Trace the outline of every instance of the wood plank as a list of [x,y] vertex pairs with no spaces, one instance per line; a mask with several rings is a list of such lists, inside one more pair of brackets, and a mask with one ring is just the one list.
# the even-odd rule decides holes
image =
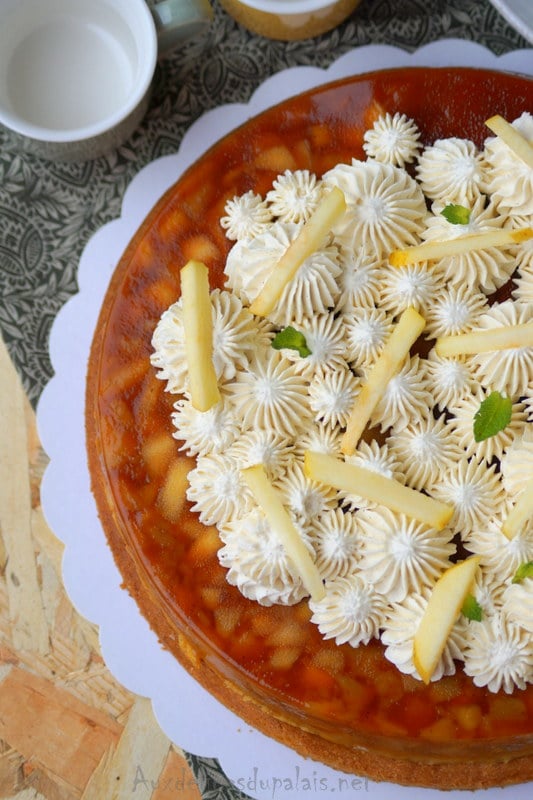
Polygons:
[[49,649],[49,633],[43,608],[36,567],[31,525],[32,501],[29,477],[28,438],[26,423],[27,402],[18,376],[12,364],[4,344],[0,339],[0,446],[0,529],[5,549],[3,556],[9,601],[9,613],[12,626],[12,637],[15,648],[45,654]]
[[34,788],[25,788],[15,796],[8,798],[6,795],[6,800],[58,800],[55,798],[48,798],[46,797]]
[[0,742],[0,747],[2,751],[0,754],[0,797],[5,798],[22,788],[22,776],[23,760],[21,756],[10,748],[6,743]]
[[143,797],[151,797],[152,787],[157,785],[169,751],[170,744],[168,739],[162,732],[153,715],[150,700],[138,696],[129,712],[128,719],[116,748],[112,754],[106,753],[103,761],[95,771],[82,796],[82,800],[130,800],[140,783],[140,776],[148,782],[149,793],[143,792]]
[[70,787],[80,795],[107,749],[118,741],[122,727],[108,715],[83,703],[68,692],[56,687],[50,682],[14,666],[0,685],[0,737],[25,758],[45,768],[48,774],[55,777],[59,783]]
[[61,785],[54,777],[49,775],[44,767],[37,765],[31,760],[22,762],[20,773],[21,782],[20,787],[21,793],[16,795],[14,800],[20,800],[20,798],[25,796],[23,791],[36,791],[35,797],[47,800],[79,800],[79,795],[67,785]]

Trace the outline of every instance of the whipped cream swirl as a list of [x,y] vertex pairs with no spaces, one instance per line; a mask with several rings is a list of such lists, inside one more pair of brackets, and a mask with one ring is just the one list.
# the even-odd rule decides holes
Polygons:
[[[528,387],[533,379],[533,347],[524,346],[480,353],[470,358],[476,375],[482,385],[489,386],[511,397],[519,397],[528,393]],[[477,329],[482,330],[489,330],[530,323],[533,317],[533,304],[519,304],[509,300],[494,305],[479,317]]]
[[361,569],[376,589],[394,603],[402,602],[410,595],[432,585],[448,565],[450,556],[455,552],[455,545],[451,544],[452,533],[446,529],[439,532],[401,514],[396,514],[382,507],[374,509],[364,509],[357,514],[362,533]]
[[376,120],[372,128],[365,132],[363,147],[368,157],[373,158],[377,161],[384,163],[388,163],[401,167],[414,161],[421,146],[419,142],[420,133],[413,119],[397,112],[392,115],[387,112]]
[[468,205],[485,192],[487,183],[486,166],[483,154],[479,152],[473,142],[456,137],[437,140],[434,144],[425,148],[418,159],[416,174],[424,193],[428,198],[446,203],[455,203]]
[[311,528],[311,539],[316,555],[316,565],[323,580],[330,580],[351,575],[355,570],[360,556],[361,540],[357,517],[353,514],[347,514],[340,508],[336,507],[325,511],[316,517]]
[[[488,179],[487,189],[500,209],[514,214],[527,215],[533,214],[533,170],[521,159],[498,137],[493,137],[486,139],[484,154],[488,166],[487,175]],[[511,123],[528,142],[533,143],[533,115],[529,112],[525,112]]]
[[331,581],[327,581],[325,587],[326,593],[324,598],[318,602],[309,601],[310,608],[313,613],[311,619],[318,627],[325,639],[334,639],[338,645],[348,643],[355,648],[360,644],[367,644],[372,638],[377,637],[385,614],[386,600],[359,574],[355,573],[347,577],[339,577]]
[[[394,664],[402,673],[409,674],[420,680],[420,676],[414,664],[413,657],[413,647],[414,637],[426,608],[430,593],[429,589],[424,589],[421,593],[409,595],[403,602],[394,604],[389,607],[382,632],[381,639],[386,648],[385,657]],[[453,626],[442,654],[431,677],[431,683],[438,680],[446,675],[453,675],[456,671],[456,661],[462,661],[467,628],[466,617],[460,616]]]
[[272,216],[265,200],[251,190],[242,195],[228,200],[225,206],[225,214],[220,221],[221,227],[225,229],[227,238],[233,240],[251,238],[263,232],[267,226],[272,220]]
[[533,643],[530,635],[525,629],[518,626],[501,613],[486,618],[480,622],[473,622],[469,625],[464,658],[464,669],[466,674],[472,677],[474,684],[478,686],[487,686],[492,693],[502,690],[510,695],[515,688],[524,689],[527,682],[533,680]]
[[[264,606],[270,606],[276,604],[292,605],[300,601],[307,593],[290,560],[279,538],[262,513],[257,510],[252,510],[246,516],[229,521],[219,529],[221,539],[224,545],[218,552],[219,563],[228,570],[227,579],[230,584],[236,586],[244,596]],[[312,552],[308,538],[303,530],[299,531],[311,554]]]
[[525,578],[521,582],[515,583],[510,583],[506,588],[503,594],[503,599],[502,610],[509,620],[520,627],[533,636],[533,578]]
[[337,186],[343,191],[347,205],[347,212],[335,231],[339,243],[347,249],[357,252],[361,249],[374,252],[377,260],[385,259],[393,249],[415,244],[422,229],[426,210],[424,195],[415,180],[404,170],[389,164],[381,164],[375,161],[358,161],[353,159],[351,165],[338,165],[324,175],[323,180],[328,189]]

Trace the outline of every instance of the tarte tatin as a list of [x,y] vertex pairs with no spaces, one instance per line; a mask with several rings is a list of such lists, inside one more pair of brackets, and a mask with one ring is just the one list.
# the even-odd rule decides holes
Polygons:
[[101,521],[125,585],[163,644],[205,688],[248,723],[306,756],[352,774],[413,786],[472,789],[521,783],[533,779],[533,686],[493,691],[470,678],[460,664],[453,673],[426,683],[401,671],[384,656],[384,644],[376,637],[357,647],[322,637],[306,598],[287,605],[266,605],[247,598],[230,582],[218,556],[222,543],[216,526],[202,524],[187,499],[188,473],[195,467],[195,457],[186,457],[174,435],[172,416],[176,397],[167,392],[154,367],[152,337],[163,314],[180,296],[180,269],[192,259],[208,266],[210,287],[223,289],[225,264],[233,242],[226,234],[228,202],[249,192],[265,197],[279,175],[304,170],[319,178],[338,165],[366,159],[363,136],[380,116],[400,114],[416,122],[423,146],[451,137],[470,140],[480,149],[490,132],[483,123],[496,114],[510,121],[533,109],[533,81],[525,77],[469,68],[401,68],[349,78],[307,92],[266,111],[226,136],[187,171],[155,206],[128,247],[114,273],[98,321],[90,355],[86,399],[87,446],[92,485]]

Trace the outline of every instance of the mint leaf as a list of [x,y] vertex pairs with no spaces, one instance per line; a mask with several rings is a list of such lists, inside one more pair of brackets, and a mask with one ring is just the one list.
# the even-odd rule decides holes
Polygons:
[[465,225],[469,224],[471,212],[470,209],[458,204],[449,204],[440,212],[450,224]]
[[297,351],[301,357],[306,357],[310,355],[311,351],[307,346],[306,340],[304,334],[298,331],[291,326],[288,326],[277,333],[272,342],[272,347],[277,350],[284,349],[292,349]]
[[484,399],[474,417],[473,429],[475,441],[480,442],[485,440],[495,435],[501,431],[509,424],[512,414],[512,402],[511,398],[503,396],[499,392],[494,391]]
[[523,562],[518,568],[512,580],[512,583],[519,583],[526,578],[533,577],[533,560],[528,562]]
[[463,615],[470,620],[477,621],[481,621],[483,616],[483,611],[481,607],[476,599],[472,594],[468,594],[466,597],[461,610]]

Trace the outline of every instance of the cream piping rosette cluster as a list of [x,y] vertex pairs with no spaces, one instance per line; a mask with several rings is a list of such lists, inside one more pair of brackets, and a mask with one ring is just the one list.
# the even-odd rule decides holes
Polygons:
[[[264,198],[252,192],[228,200],[221,224],[233,244],[225,266],[226,289],[211,291],[213,361],[221,398],[209,411],[197,411],[190,400],[181,299],[164,313],[154,333],[152,362],[168,391],[177,395],[172,418],[181,449],[198,460],[190,473],[187,495],[203,523],[217,525],[221,540],[219,556],[228,578],[246,597],[264,605],[298,603],[310,594],[242,473],[259,464],[282,503],[323,583],[323,595],[309,600],[313,621],[325,637],[355,647],[381,637],[387,657],[402,671],[420,678],[412,645],[435,584],[457,558],[472,554],[479,565],[471,590],[482,619],[456,616],[429,679],[453,674],[459,661],[477,685],[508,692],[533,680],[532,577],[513,582],[517,571],[533,559],[533,522],[529,516],[514,536],[504,534],[504,523],[514,505],[528,490],[526,475],[533,465],[533,346],[529,343],[443,354],[434,341],[526,326],[533,320],[533,247],[530,242],[493,242],[423,258],[424,246],[533,227],[533,172],[504,140],[488,135],[484,148],[457,136],[422,147],[416,121],[388,112],[363,136],[367,158],[336,166],[320,178],[304,170],[280,174]],[[322,454],[450,506],[449,521],[436,527],[343,487],[332,487],[310,477],[304,465],[306,451]],[[369,411],[366,432],[350,453],[345,448],[346,428],[355,402],[363,403],[362,394],[404,310],[416,310],[426,324],[419,349],[404,358]],[[271,310],[258,316],[248,310],[331,190],[341,189],[346,208],[321,241],[303,260]],[[511,402],[508,422],[482,442],[475,439],[472,425],[482,403],[495,392]],[[533,151],[533,118],[526,112],[512,124]],[[514,295],[501,303],[488,296],[514,276]],[[389,256],[421,246],[422,256],[399,265]],[[277,339],[289,327],[305,347]]]

